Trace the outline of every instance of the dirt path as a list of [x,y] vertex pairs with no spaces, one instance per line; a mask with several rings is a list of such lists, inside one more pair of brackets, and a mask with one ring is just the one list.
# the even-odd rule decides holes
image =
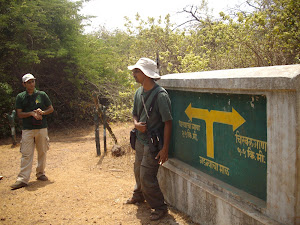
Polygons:
[[108,136],[108,154],[104,156],[103,151],[103,142],[101,138],[101,156],[97,158],[94,137],[94,127],[88,127],[77,130],[55,132],[50,130],[49,134],[51,142],[51,146],[48,154],[46,171],[49,181],[44,182],[35,180],[36,152],[29,187],[11,191],[9,186],[14,183],[19,170],[20,160],[19,146],[13,148],[8,140],[0,140],[0,176],[4,176],[0,183],[0,224],[20,224],[24,225],[35,224],[116,224],[194,224],[188,217],[171,207],[168,216],[159,221],[153,222],[149,221],[150,209],[146,203],[139,205],[125,205],[124,202],[130,197],[134,184],[133,168],[134,154],[130,149],[128,144],[128,135],[131,128],[131,123],[113,124],[112,128],[126,153],[123,157],[111,157],[110,150],[113,142]]

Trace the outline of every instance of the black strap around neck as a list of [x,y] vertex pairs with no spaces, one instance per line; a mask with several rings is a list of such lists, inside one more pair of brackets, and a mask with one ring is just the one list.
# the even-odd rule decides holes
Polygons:
[[150,105],[149,110],[148,108],[148,113],[149,119],[152,113],[152,110],[153,108],[159,93],[164,92],[166,91],[163,89],[162,89],[158,91],[154,96]]
[[[146,104],[147,101],[150,96],[154,90],[158,87],[160,86],[156,84],[155,85],[155,86],[151,89],[149,93],[144,100],[145,104]],[[137,111],[141,113],[138,113],[137,118],[138,116],[138,120],[139,122],[140,114],[141,116],[143,110],[144,110],[143,103],[139,111]],[[142,91],[141,96],[143,92],[144,91]]]

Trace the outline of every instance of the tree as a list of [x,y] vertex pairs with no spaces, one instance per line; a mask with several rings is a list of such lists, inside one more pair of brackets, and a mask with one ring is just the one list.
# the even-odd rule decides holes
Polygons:
[[208,55],[209,61],[209,69],[224,69],[242,67],[281,65],[299,63],[299,54],[300,50],[299,41],[299,16],[300,12],[299,1],[289,0],[265,0],[261,1],[247,1],[248,5],[252,7],[249,13],[238,9],[232,17],[220,11],[221,19],[213,21],[211,18],[201,16],[201,8],[191,7],[191,10],[185,10],[192,18],[189,22],[194,21],[194,30],[193,34],[198,43],[197,46],[202,46],[197,48],[198,54],[204,51]]
[[[0,83],[7,84],[13,88],[13,92],[6,92],[6,99],[12,99],[19,92],[23,90],[21,83],[21,79],[22,75],[29,72],[34,74],[37,79],[38,88],[47,92],[56,106],[60,120],[72,116],[70,112],[74,112],[70,104],[70,100],[80,94],[75,87],[80,81],[77,67],[78,53],[78,49],[81,45],[82,37],[82,28],[81,21],[84,18],[77,14],[79,8],[82,2],[73,3],[66,0],[52,0],[47,1],[43,0],[29,1],[9,1],[1,0],[0,13]],[[13,109],[13,105],[11,105],[7,110]],[[5,112],[1,110],[0,113],[3,116]]]

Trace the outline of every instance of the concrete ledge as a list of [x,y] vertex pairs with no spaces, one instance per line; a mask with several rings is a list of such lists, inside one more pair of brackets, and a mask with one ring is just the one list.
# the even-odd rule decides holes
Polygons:
[[191,73],[170,74],[163,76],[159,83],[162,86],[171,89],[189,89],[191,92],[195,89],[208,90],[212,89],[216,90],[244,90],[242,91],[251,90],[269,91],[280,90],[287,90],[291,91],[299,89],[300,64],[296,64],[294,65],[277,66],[267,67],[255,67],[251,68],[235,69],[212,71],[207,71]]
[[161,188],[165,197],[166,202],[181,211],[191,216],[194,222],[202,224],[219,224],[224,225],[235,224],[268,225],[279,225],[281,224],[262,214],[265,209],[265,202],[214,178],[209,176],[178,160],[174,159],[168,159],[170,160],[161,167],[160,166],[158,177]]

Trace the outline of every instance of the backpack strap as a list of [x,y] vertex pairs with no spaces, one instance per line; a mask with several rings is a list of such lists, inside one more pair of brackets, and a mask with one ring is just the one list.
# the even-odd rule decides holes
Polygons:
[[166,92],[163,88],[160,88],[159,92],[158,90],[157,92],[153,97],[153,98],[148,111],[149,119],[152,113],[152,109],[153,111],[154,105],[155,103],[159,93],[163,92],[167,93]]
[[[145,99],[145,103],[146,103],[148,99],[154,90],[158,87],[160,86],[156,85],[155,87],[151,89],[149,95],[147,95],[147,97]],[[144,109],[143,105],[142,105],[139,111],[140,112],[138,116],[137,114],[138,120],[139,121],[140,116],[142,113],[142,112]]]

